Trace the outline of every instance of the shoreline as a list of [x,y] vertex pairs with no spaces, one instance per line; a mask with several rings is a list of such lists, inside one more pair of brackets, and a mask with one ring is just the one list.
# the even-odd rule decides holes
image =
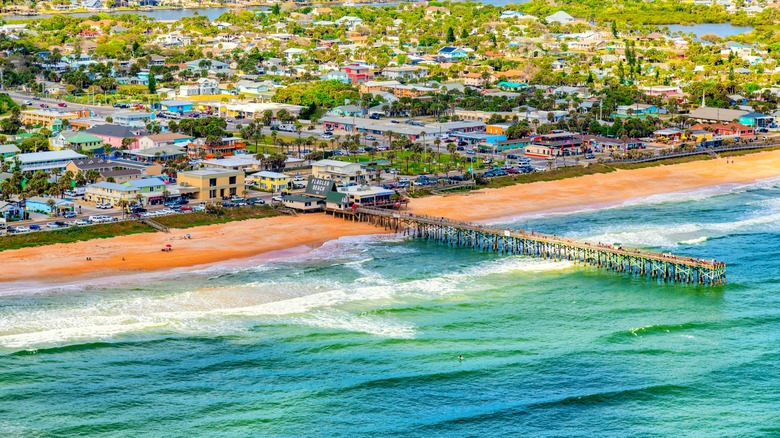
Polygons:
[[[248,220],[186,229],[174,229],[169,233],[141,234],[11,250],[0,252],[0,261],[5,268],[0,276],[0,296],[17,294],[27,289],[81,288],[144,276],[143,280],[212,269],[221,270],[226,266],[246,266],[251,263],[287,258],[310,252],[328,242],[347,236],[381,235],[389,232],[365,223],[351,223],[322,213]],[[780,177],[780,151],[769,151],[734,158],[735,164],[726,164],[725,158],[591,175],[555,181],[539,182],[444,196],[414,199],[408,211],[458,220],[498,224],[520,220],[524,217],[575,213],[579,211],[628,206],[656,196],[663,197],[656,202],[672,202],[680,196],[687,198],[703,190],[714,195]],[[168,243],[175,249],[168,254],[160,251]],[[192,240],[184,240],[184,234],[192,234]]]

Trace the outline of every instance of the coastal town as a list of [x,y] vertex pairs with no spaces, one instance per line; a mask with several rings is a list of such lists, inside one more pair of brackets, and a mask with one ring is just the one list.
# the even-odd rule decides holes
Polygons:
[[[406,208],[412,198],[574,176],[633,165],[720,158],[719,153],[772,149],[778,125],[777,61],[773,57],[773,44],[762,43],[753,33],[724,36],[673,32],[662,26],[643,26],[581,18],[560,10],[542,17],[529,13],[541,9],[536,3],[520,7],[418,2],[389,7],[309,6],[278,4],[257,9],[234,8],[211,20],[198,14],[175,21],[102,10],[86,17],[64,15],[6,22],[0,29],[3,35],[2,170],[0,174],[0,229],[7,235],[202,211],[216,212],[231,208],[267,206],[288,214],[360,207]],[[753,5],[735,13],[763,17],[771,11]]]

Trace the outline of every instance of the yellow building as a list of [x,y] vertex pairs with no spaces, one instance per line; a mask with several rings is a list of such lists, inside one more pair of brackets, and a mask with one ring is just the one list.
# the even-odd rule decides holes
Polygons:
[[281,173],[266,171],[261,171],[253,175],[254,181],[261,190],[273,192],[280,192],[288,189],[291,179],[288,175]]
[[491,124],[486,126],[486,134],[501,135],[505,135],[510,125],[511,124]]
[[76,119],[82,117],[88,117],[90,112],[87,110],[65,111],[58,111],[50,109],[41,109],[39,110],[29,110],[21,111],[20,115],[20,119],[23,124],[39,125],[43,127],[51,127],[56,120],[65,120]]
[[233,196],[239,194],[239,188],[243,188],[243,172],[238,170],[234,170],[218,168],[205,168],[203,169],[180,172],[178,174],[178,185],[184,187],[193,187],[199,190],[193,194],[193,199],[202,201],[219,200],[224,197]]
[[100,182],[87,186],[84,197],[85,202],[109,204],[113,206],[118,206],[121,199],[123,199],[129,202],[135,200],[137,196],[141,193],[140,189],[132,186],[117,183],[105,182]]

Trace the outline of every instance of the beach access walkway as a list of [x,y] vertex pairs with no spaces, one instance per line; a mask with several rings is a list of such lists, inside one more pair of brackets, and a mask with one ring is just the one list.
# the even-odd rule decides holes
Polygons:
[[376,226],[421,239],[441,242],[449,246],[470,248],[510,255],[523,255],[561,261],[566,260],[607,270],[652,278],[664,282],[718,286],[726,283],[726,266],[724,262],[713,260],[705,260],[668,253],[650,251],[597,242],[580,241],[563,237],[520,230],[512,230],[477,224],[455,221],[442,217],[434,217],[392,210],[357,207],[346,209],[326,209],[326,213],[352,221],[372,223]]

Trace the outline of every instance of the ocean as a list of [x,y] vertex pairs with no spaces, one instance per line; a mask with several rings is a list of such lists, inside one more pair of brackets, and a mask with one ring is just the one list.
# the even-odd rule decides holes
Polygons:
[[547,215],[521,216],[501,221],[504,226],[725,260],[728,264],[728,284],[720,288],[666,284],[566,263],[497,255],[390,236],[345,237],[293,258],[206,269],[197,272],[37,290],[5,291],[0,297],[0,436],[163,436],[168,437],[329,436],[778,436],[780,427],[780,180],[639,199],[618,206]]

